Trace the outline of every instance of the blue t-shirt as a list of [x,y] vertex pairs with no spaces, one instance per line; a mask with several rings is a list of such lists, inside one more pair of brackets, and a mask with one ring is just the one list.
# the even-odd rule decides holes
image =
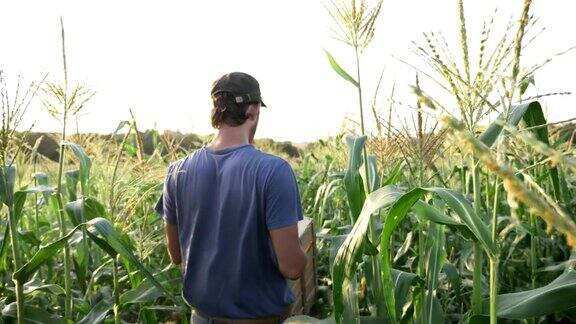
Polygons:
[[220,150],[212,150],[204,147],[169,166],[162,196],[156,207],[157,212],[163,215],[165,222],[178,225],[178,230],[184,276],[183,296],[190,305],[211,316],[233,318],[255,318],[282,314],[294,298],[285,279],[280,272],[268,230],[275,229],[295,224],[302,219],[301,201],[294,173],[288,163],[280,158],[257,150],[251,144]]

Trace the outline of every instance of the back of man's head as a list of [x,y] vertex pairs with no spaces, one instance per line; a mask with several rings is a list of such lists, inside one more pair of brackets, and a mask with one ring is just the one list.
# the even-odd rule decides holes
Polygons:
[[223,124],[234,127],[242,125],[248,119],[247,110],[250,105],[259,103],[263,106],[266,105],[262,102],[258,80],[253,77],[245,73],[239,72],[232,72],[221,77],[213,83],[211,94],[213,102],[213,106],[211,114],[211,123],[214,128],[219,129]]

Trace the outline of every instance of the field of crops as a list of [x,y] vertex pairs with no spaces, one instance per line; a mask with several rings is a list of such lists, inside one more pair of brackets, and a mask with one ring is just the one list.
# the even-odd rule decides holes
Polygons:
[[[352,69],[342,67],[327,48],[326,59],[338,76],[358,90],[359,120],[340,135],[300,147],[257,140],[256,147],[287,159],[296,173],[305,214],[313,219],[317,237],[318,293],[310,314],[289,319],[290,323],[505,323],[522,322],[529,323],[576,322],[576,150],[573,142],[576,129],[569,120],[549,123],[542,107],[548,94],[531,94],[535,84],[534,73],[544,65],[526,66],[521,59],[535,33],[530,0],[525,0],[522,10],[505,30],[493,30],[490,20],[483,27],[478,54],[469,49],[463,5],[459,0],[460,38],[450,46],[441,37],[430,32],[413,52],[428,68],[416,70],[412,98],[400,98],[404,102],[412,102],[412,124],[391,122],[396,109],[405,109],[392,94],[383,110],[367,103],[361,82],[362,53],[376,34],[374,26],[381,10],[382,1],[331,2],[326,8],[334,19],[336,35],[349,49],[357,65]],[[0,323],[131,323],[188,322],[191,313],[181,296],[181,273],[167,255],[162,218],[154,212],[168,164],[211,140],[200,136],[185,145],[182,139],[138,130],[137,117],[119,122],[116,132],[109,136],[68,133],[73,117],[87,105],[94,93],[89,89],[68,83],[64,31],[62,27],[63,84],[40,80],[27,87],[18,84],[13,92],[0,73],[2,120],[0,135]],[[60,143],[52,154],[46,154],[42,139],[18,127],[31,101],[38,99],[63,126],[59,134],[44,134]],[[432,80],[443,92],[441,97],[420,87],[422,79]]]

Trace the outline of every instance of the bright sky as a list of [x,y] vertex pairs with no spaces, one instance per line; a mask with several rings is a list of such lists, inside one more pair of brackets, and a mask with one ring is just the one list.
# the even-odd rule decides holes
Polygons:
[[[331,38],[332,19],[326,14],[321,1],[300,0],[282,1],[259,0],[165,1],[0,1],[0,69],[4,70],[9,83],[14,83],[18,74],[30,81],[49,73],[49,80],[61,80],[61,63],[59,17],[63,17],[66,30],[67,52],[71,83],[83,83],[98,92],[79,117],[79,129],[85,132],[112,132],[119,121],[129,119],[129,107],[134,111],[140,128],[168,129],[205,134],[212,132],[209,121],[211,83],[222,74],[233,71],[247,71],[260,81],[263,97],[269,108],[263,112],[257,137],[270,137],[278,140],[309,141],[339,133],[346,117],[357,119],[356,90],[331,70],[322,49],[328,49],[347,71],[354,71],[352,50]],[[385,112],[392,83],[396,83],[396,99],[405,103],[414,102],[407,85],[413,84],[415,71],[391,57],[396,56],[417,65],[422,63],[410,50],[412,40],[423,44],[422,31],[442,31],[456,54],[460,54],[458,35],[457,2],[442,0],[385,0],[374,40],[362,57],[362,70],[366,106],[370,105],[381,70],[386,67],[377,105]],[[538,63],[576,44],[575,0],[534,0],[531,12],[541,19],[538,25],[547,29],[524,54],[523,63]],[[465,6],[471,55],[476,55],[482,22],[487,21],[498,7],[496,35],[500,35],[510,17],[519,18],[523,0],[467,0]],[[536,75],[536,87],[531,94],[564,91],[576,92],[576,50],[556,58]],[[544,99],[551,121],[576,117],[576,96],[572,95]],[[27,122],[36,121],[36,131],[58,131],[59,125],[36,102],[29,111]],[[398,106],[398,115],[406,114],[407,106]]]

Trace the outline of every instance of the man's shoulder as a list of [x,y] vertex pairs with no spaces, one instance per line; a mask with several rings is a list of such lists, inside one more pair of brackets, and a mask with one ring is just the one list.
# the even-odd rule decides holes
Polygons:
[[280,168],[288,166],[289,168],[290,164],[287,161],[280,157],[279,156],[264,152],[259,150],[255,150],[255,154],[257,155],[259,160],[263,162],[273,169]]
[[198,151],[194,151],[196,152],[191,153],[184,157],[170,163],[169,162],[168,169],[168,173],[171,174],[181,173],[185,171],[188,163],[192,160]]

